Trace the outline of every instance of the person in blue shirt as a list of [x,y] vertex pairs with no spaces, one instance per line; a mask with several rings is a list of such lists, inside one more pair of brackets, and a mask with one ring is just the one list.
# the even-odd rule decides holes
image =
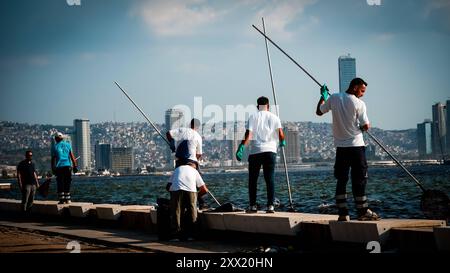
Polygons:
[[57,185],[57,189],[59,200],[59,204],[71,204],[70,188],[72,179],[72,170],[75,174],[78,171],[77,166],[77,162],[73,154],[71,146],[69,142],[63,141],[64,135],[59,132],[55,134],[55,142],[51,149],[51,162],[52,172],[56,175]]

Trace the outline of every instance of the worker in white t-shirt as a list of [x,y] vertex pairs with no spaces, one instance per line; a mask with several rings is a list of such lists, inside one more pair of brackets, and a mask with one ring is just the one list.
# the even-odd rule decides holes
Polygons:
[[284,147],[286,143],[280,120],[277,116],[269,111],[269,99],[266,97],[258,97],[257,102],[258,112],[250,116],[248,122],[244,140],[240,144],[236,153],[237,160],[241,162],[245,146],[250,143],[248,160],[249,164],[249,207],[246,212],[251,213],[257,212],[256,200],[257,186],[257,182],[261,167],[262,165],[267,189],[267,213],[274,213],[274,175],[278,142]]
[[176,167],[187,164],[188,162],[192,162],[196,164],[196,168],[199,169],[198,161],[201,159],[202,153],[202,139],[198,131],[201,125],[199,119],[192,119],[190,124],[190,128],[179,128],[173,129],[167,132],[166,136],[168,140],[171,144],[171,148],[172,152],[175,152],[176,162]]
[[[194,228],[197,218],[197,208],[196,204],[197,200],[197,196],[201,196],[207,193],[208,190],[194,163],[190,162],[185,165],[183,165],[175,169],[170,181],[170,189],[169,187],[170,196],[171,226],[173,239],[178,240],[184,238],[191,238],[194,232]],[[199,188],[198,194],[197,192],[197,188]]]
[[320,116],[330,111],[332,112],[334,142],[336,149],[336,159],[334,169],[334,175],[337,180],[336,191],[336,202],[338,209],[339,216],[338,221],[347,221],[350,219],[347,204],[346,184],[349,178],[349,172],[351,168],[352,190],[358,214],[358,220],[378,220],[379,216],[368,208],[368,202],[365,192],[368,176],[368,169],[365,151],[365,145],[363,137],[363,131],[367,131],[370,127],[365,103],[360,99],[366,91],[367,84],[362,78],[354,78],[351,82],[346,92],[336,93],[330,96],[326,85],[321,86],[321,97],[317,105],[316,114]]

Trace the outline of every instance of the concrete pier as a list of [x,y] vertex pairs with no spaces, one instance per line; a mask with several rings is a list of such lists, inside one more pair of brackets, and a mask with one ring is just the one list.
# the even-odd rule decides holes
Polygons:
[[350,221],[344,222],[332,221],[329,224],[333,241],[362,243],[366,243],[370,241],[377,241],[384,244],[389,237],[389,233],[392,228],[412,228],[435,227],[441,227],[446,226],[446,221],[442,220],[405,219],[383,219],[379,221]]
[[[338,215],[279,212],[271,214],[260,211],[251,214],[243,212],[227,212],[219,213],[199,211],[199,221],[203,233],[220,234],[219,238],[226,238],[229,233],[232,239],[237,233],[244,239],[248,237],[265,239],[278,237],[290,242],[302,241],[302,248],[309,243],[317,245],[319,250],[334,244],[348,243],[364,245],[371,241],[376,241],[383,245],[393,245],[395,249],[439,251],[450,251],[450,228],[446,226],[446,220],[404,219],[383,219],[379,221],[371,221],[363,222],[359,221],[337,222]],[[73,203],[69,205],[61,205],[56,201],[36,201],[32,209],[32,214],[38,215],[40,220],[46,218],[41,216],[49,216],[52,221],[56,219],[70,219],[70,223],[81,223],[91,225],[95,228],[97,224],[154,234],[158,232],[158,216],[157,209],[153,206],[106,204],[80,203]],[[0,215],[9,215],[14,217],[20,214],[21,204],[20,200],[6,199],[0,199]]]

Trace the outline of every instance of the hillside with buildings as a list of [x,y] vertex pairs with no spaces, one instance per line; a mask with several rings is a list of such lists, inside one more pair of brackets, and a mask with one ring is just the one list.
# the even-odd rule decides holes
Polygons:
[[[146,123],[136,122],[125,123],[109,122],[90,124],[84,120],[74,120],[74,126],[60,126],[16,123],[0,121],[0,165],[14,166],[22,159],[25,150],[32,149],[37,168],[42,172],[50,169],[50,153],[51,137],[55,131],[63,131],[73,143],[76,156],[84,156],[89,150],[89,158],[84,160],[85,170],[112,169],[118,169],[122,173],[135,173],[137,169],[149,170],[162,169],[167,166],[169,150],[166,144],[153,128]],[[331,124],[307,122],[290,122],[283,124],[287,138],[287,159],[290,164],[297,164],[303,162],[333,161],[335,153],[331,131]],[[244,133],[244,124],[225,123],[219,130],[217,126],[206,126],[202,133],[204,140],[203,146],[204,154],[204,166],[223,167],[239,166],[234,159],[234,153]],[[373,128],[372,133],[385,143],[392,153],[403,159],[413,159],[418,158],[416,129],[395,131]],[[368,158],[372,160],[386,158],[384,152],[368,140]],[[77,125],[84,136],[89,135],[89,143],[77,144],[76,129]],[[159,130],[165,132],[165,125],[157,125]],[[88,125],[80,126],[80,122]]]

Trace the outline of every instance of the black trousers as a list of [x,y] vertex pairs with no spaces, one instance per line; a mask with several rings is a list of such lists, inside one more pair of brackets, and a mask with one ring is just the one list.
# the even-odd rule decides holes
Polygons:
[[56,168],[56,172],[57,188],[59,199],[60,201],[71,200],[70,191],[72,179],[72,171],[71,167],[59,167],[61,168]]
[[262,165],[267,191],[267,206],[274,204],[274,175],[276,159],[276,153],[268,152],[262,152],[264,153],[254,154],[250,155],[248,159],[249,163],[249,201],[250,206],[256,205],[257,183],[261,167]]
[[367,211],[368,204],[365,192],[368,176],[368,169],[364,146],[360,147],[337,147],[336,152],[336,159],[334,169],[334,175],[337,180],[336,191],[336,203],[339,215],[348,215],[347,199],[346,188],[349,177],[349,172],[350,170],[352,185],[352,191],[359,216]]

